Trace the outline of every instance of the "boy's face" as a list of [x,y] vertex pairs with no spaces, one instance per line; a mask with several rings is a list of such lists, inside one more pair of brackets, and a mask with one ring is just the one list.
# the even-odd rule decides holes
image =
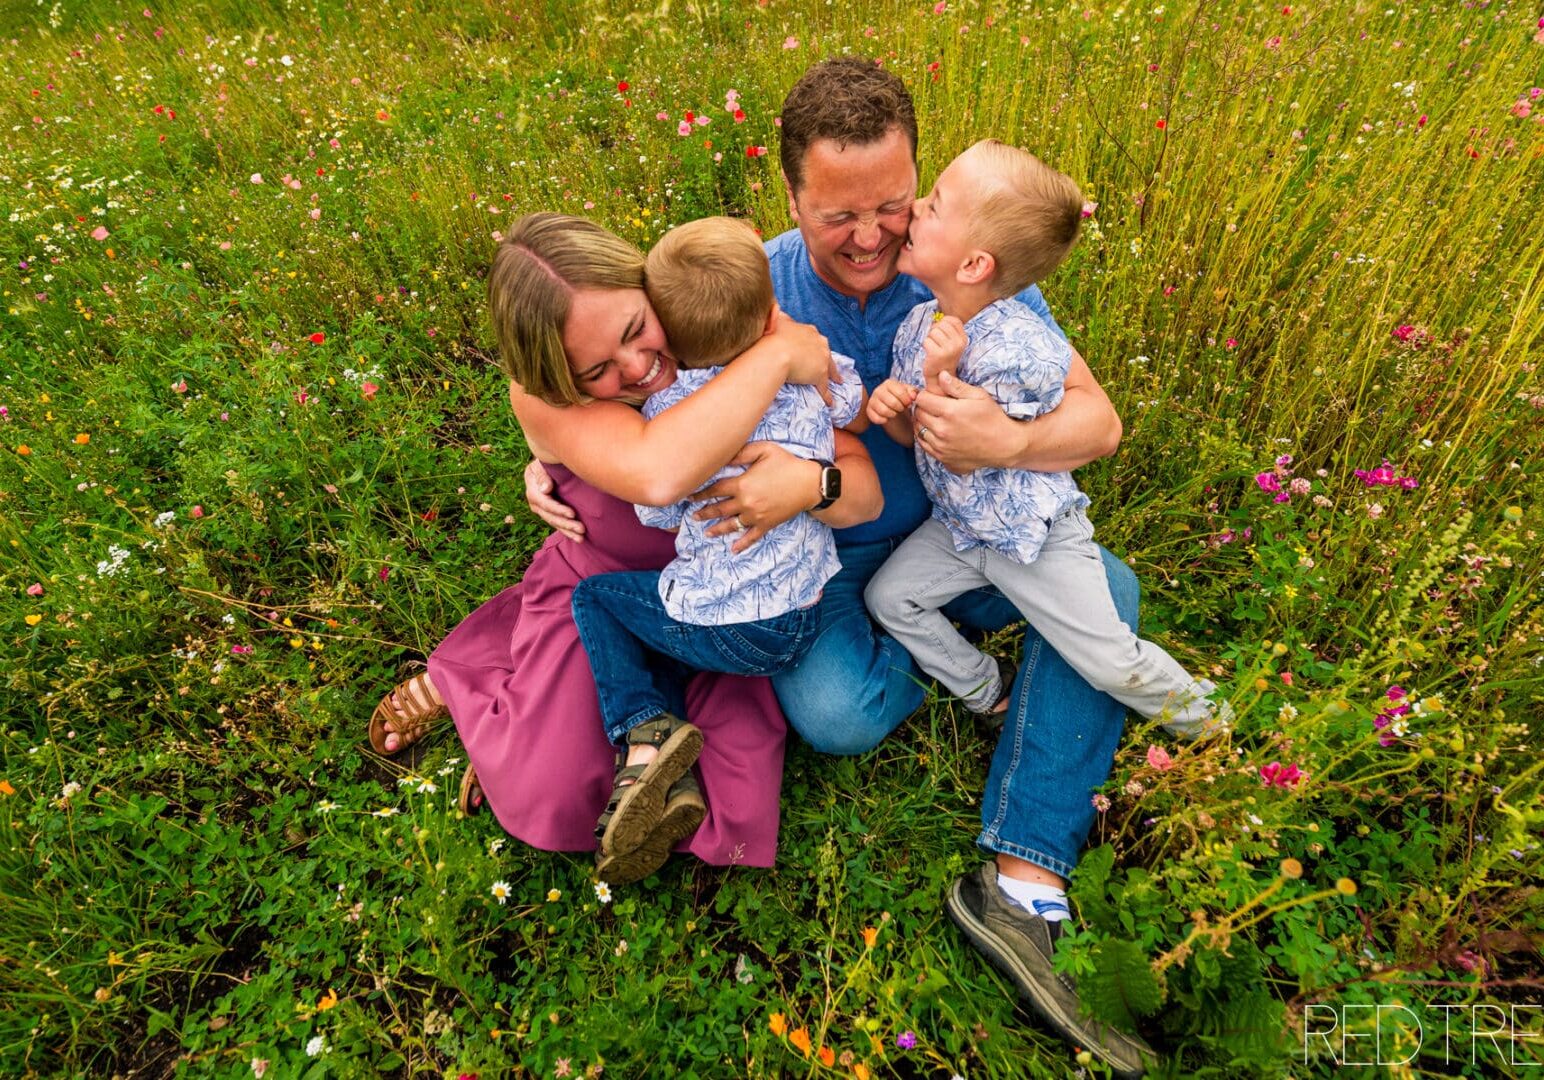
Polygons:
[[908,238],[901,251],[898,269],[916,278],[935,292],[954,283],[958,271],[976,249],[970,242],[971,226],[987,180],[977,154],[967,150],[951,162],[936,180],[931,193],[915,202]]
[[876,143],[842,145],[831,139],[818,139],[805,150],[800,190],[790,193],[790,213],[798,225],[817,275],[839,292],[862,300],[895,280],[896,268],[918,182],[909,139],[899,128],[893,128]]

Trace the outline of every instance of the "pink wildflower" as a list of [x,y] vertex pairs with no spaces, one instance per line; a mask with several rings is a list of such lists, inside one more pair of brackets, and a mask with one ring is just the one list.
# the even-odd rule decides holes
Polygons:
[[33,597],[44,595],[44,586],[40,583],[35,583],[27,587],[26,594]]
[[1272,472],[1263,472],[1256,475],[1255,480],[1260,490],[1270,493],[1281,491],[1281,486],[1278,477]]
[[205,512],[201,505],[194,505],[190,511],[190,516],[196,520],[205,516]]
[[1174,767],[1174,762],[1169,753],[1162,747],[1155,745],[1150,745],[1147,750],[1146,759],[1149,766],[1159,771],[1166,771]]
[[1265,787],[1277,787],[1287,790],[1295,789],[1307,775],[1295,764],[1284,765],[1276,760],[1259,769],[1259,778]]

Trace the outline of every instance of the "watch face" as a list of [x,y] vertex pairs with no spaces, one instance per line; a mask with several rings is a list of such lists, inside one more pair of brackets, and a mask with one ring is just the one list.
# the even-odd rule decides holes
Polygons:
[[823,469],[821,476],[821,495],[824,500],[834,500],[841,495],[841,474],[840,469],[830,466]]

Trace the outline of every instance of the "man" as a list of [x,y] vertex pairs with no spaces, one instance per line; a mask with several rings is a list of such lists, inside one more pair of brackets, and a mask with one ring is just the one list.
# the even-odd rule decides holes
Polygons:
[[[1146,1045],[1081,1015],[1073,984],[1050,966],[1067,908],[1064,889],[1094,816],[1090,796],[1107,778],[1124,722],[1124,707],[1089,686],[1029,628],[1012,688],[1010,702],[988,777],[978,842],[995,859],[954,884],[946,904],[951,916],[971,940],[1061,1034],[1105,1060],[1121,1076],[1141,1076]],[[793,318],[816,325],[836,351],[853,358],[869,391],[889,376],[892,340],[905,314],[931,294],[896,268],[917,192],[916,123],[911,98],[898,77],[859,57],[842,57],[814,64],[791,89],[783,105],[780,156],[795,228],[766,243],[778,304]],[[910,656],[871,622],[863,603],[864,587],[888,556],[930,513],[912,455],[875,426],[861,436],[880,477],[886,506],[878,520],[836,533],[842,571],[823,590],[820,635],[805,660],[773,680],[789,723],[818,751],[852,755],[870,750],[922,704],[923,690]],[[943,394],[921,393],[915,413],[922,449],[959,472],[986,466],[1068,471],[1116,450],[1121,421],[1075,349],[1061,406],[1032,422],[1013,420],[983,391],[945,376]],[[748,470],[701,493],[720,500],[702,513],[723,519],[716,529],[763,529],[831,497],[828,469],[755,444],[738,459]],[[1021,620],[1002,594],[982,589],[944,609],[957,622],[990,631]],[[527,497],[536,513],[556,528],[579,534],[570,511],[547,496],[551,484],[535,462],[527,471]],[[1130,569],[1101,548],[1115,604],[1125,622],[1135,625],[1138,586]],[[1018,296],[1060,333],[1037,287]]]

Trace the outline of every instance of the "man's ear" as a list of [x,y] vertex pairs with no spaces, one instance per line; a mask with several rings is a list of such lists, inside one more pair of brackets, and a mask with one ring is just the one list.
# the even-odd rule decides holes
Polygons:
[[797,224],[799,219],[794,190],[785,172],[781,172],[783,182],[788,199],[789,205],[789,213],[792,220]]
[[957,270],[956,278],[959,284],[972,286],[989,283],[995,273],[995,256],[983,250],[977,249],[970,252]]

